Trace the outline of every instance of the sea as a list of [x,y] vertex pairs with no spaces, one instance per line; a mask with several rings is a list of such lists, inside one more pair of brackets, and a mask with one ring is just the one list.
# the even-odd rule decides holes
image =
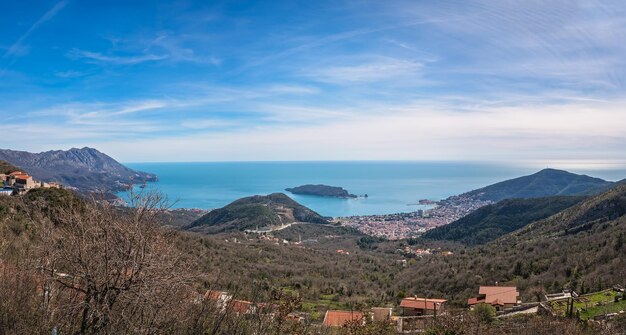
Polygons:
[[[126,163],[128,167],[158,175],[159,181],[147,185],[146,189],[156,189],[167,196],[172,208],[195,208],[208,210],[222,207],[239,198],[254,195],[264,195],[276,192],[283,192],[295,200],[324,216],[339,217],[411,212],[430,207],[418,204],[420,199],[439,200],[508,179],[537,172],[539,168],[500,164],[445,162],[372,162],[353,161],[349,162],[217,162],[195,163]],[[290,194],[284,189],[305,184],[321,184],[343,187],[351,193],[364,197],[353,199],[344,199]],[[626,179],[626,170],[568,170],[577,173],[582,173],[610,180]]]

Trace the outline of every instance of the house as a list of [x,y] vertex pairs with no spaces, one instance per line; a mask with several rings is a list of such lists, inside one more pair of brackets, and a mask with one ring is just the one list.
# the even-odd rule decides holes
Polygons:
[[13,194],[13,189],[11,188],[1,188],[0,191],[0,196],[9,196]]
[[406,298],[401,301],[400,306],[402,308],[404,316],[414,316],[433,315],[444,312],[445,308],[445,303],[448,301],[444,299],[432,299],[416,297],[409,297],[411,298]]
[[233,312],[239,315],[244,314],[252,314],[256,312],[256,307],[252,302],[243,300],[232,300],[229,304],[229,306]]
[[505,286],[480,286],[479,291],[479,297],[468,299],[468,304],[472,309],[476,304],[485,303],[494,306],[498,311],[510,308],[521,304],[520,299],[518,301],[519,293],[516,287],[512,286],[511,287]]
[[[34,180],[33,177],[24,172],[20,171],[15,171],[8,174],[0,174],[0,187],[4,188],[0,194],[0,195],[22,194],[23,194],[34,188],[62,188],[59,183],[53,182],[48,183]],[[8,193],[10,192],[6,189],[12,189],[11,194]]]
[[372,313],[372,320],[375,322],[381,322],[390,321],[392,316],[392,308],[384,307],[374,307],[371,309]]
[[343,326],[347,323],[355,321],[360,322],[364,322],[364,314],[361,312],[352,311],[348,311],[328,310],[325,315],[323,323],[324,326],[335,327],[339,327]]
[[217,307],[217,308],[222,310],[226,308],[228,303],[232,300],[232,296],[227,293],[227,292],[212,290],[208,290],[204,295],[204,299],[214,302]]
[[34,181],[32,177],[26,174],[18,174],[11,177],[14,179],[13,187],[18,189],[19,190],[29,190],[33,188],[37,187],[37,183]]

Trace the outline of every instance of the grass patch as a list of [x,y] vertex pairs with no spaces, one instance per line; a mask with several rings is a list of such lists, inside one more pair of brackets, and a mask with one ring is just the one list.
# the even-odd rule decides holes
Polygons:
[[[626,310],[626,301],[624,300],[614,301],[617,292],[612,290],[607,290],[603,291],[581,296],[575,299],[574,304],[574,311],[579,313],[582,320],[587,320],[600,315],[618,312],[622,310]],[[552,301],[550,304],[552,308],[558,315],[565,316],[567,311],[568,300]]]

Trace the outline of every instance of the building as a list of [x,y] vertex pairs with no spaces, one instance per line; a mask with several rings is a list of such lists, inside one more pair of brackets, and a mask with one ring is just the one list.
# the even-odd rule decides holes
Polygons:
[[383,322],[390,321],[392,317],[392,308],[384,307],[374,307],[371,309],[372,313],[372,320],[375,322]]
[[[9,174],[0,174],[0,181],[2,182],[2,186],[6,189],[11,189],[14,191],[10,194],[21,194],[25,193],[30,190],[36,188],[61,188],[61,185],[55,182],[46,183],[34,180],[33,177],[24,172],[20,171],[15,171]],[[7,191],[3,191],[2,195],[6,195]]]
[[400,306],[402,308],[404,316],[417,316],[434,315],[442,313],[445,311],[445,303],[448,301],[444,299],[432,299],[416,297],[409,297],[411,298],[406,298],[401,301]]
[[343,326],[347,323],[352,322],[364,322],[364,314],[361,312],[350,311],[346,311],[328,310],[325,315],[323,323],[324,326],[335,327],[339,327]]
[[37,184],[30,175],[24,174],[18,174],[20,175],[16,175],[12,176],[14,180],[13,187],[21,191],[24,191],[29,190],[38,186],[38,182]]
[[13,194],[14,190],[11,188],[1,188],[0,191],[0,196],[9,196]]
[[216,307],[221,310],[224,310],[227,306],[228,303],[232,300],[232,296],[227,293],[227,292],[212,290],[208,290],[204,295],[204,299],[209,300],[215,303]]
[[518,300],[519,293],[516,287],[498,286],[480,286],[479,291],[479,297],[468,299],[468,304],[472,309],[476,304],[484,303],[492,305],[499,311],[520,305],[522,301]]
[[231,300],[229,304],[229,306],[233,312],[237,314],[238,315],[247,314],[251,314],[256,313],[256,307],[252,302],[243,300]]

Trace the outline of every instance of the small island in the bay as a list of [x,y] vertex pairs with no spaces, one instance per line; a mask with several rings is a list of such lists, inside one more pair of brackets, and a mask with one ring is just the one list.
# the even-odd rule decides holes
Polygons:
[[308,185],[297,186],[299,187],[289,188],[285,189],[285,190],[294,194],[307,195],[322,196],[326,197],[347,198],[357,198],[357,195],[351,194],[346,190],[341,187],[330,186],[321,184],[317,185],[307,184]]

